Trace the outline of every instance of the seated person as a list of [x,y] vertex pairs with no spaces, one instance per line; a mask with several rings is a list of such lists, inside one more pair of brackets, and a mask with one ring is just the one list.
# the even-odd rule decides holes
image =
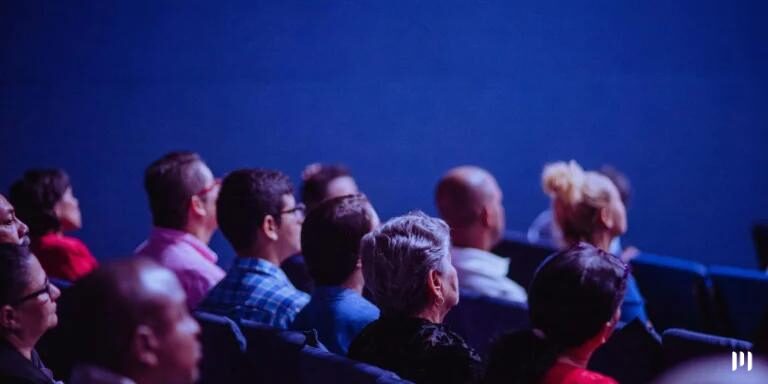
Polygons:
[[345,356],[352,340],[367,325],[379,317],[379,309],[361,296],[364,285],[359,249],[361,238],[379,225],[378,216],[365,196],[357,194],[330,199],[322,203],[309,213],[303,225],[301,236],[302,250],[311,275],[317,285],[308,304],[298,315],[292,327],[299,330],[315,328],[318,332],[319,340],[332,352]]
[[74,196],[69,177],[62,169],[47,169],[45,170],[31,170],[26,172],[23,177],[12,185],[9,196],[19,218],[29,225],[32,251],[38,258],[47,274],[52,277],[72,281],[84,276],[95,268],[99,264],[85,244],[77,238],[65,236],[64,233],[82,228],[81,214],[78,201]]
[[[605,176],[596,172],[585,172],[575,161],[551,163],[545,167],[542,177],[543,189],[551,197],[555,221],[562,232],[564,241],[569,247],[584,241],[609,253],[611,242],[617,237],[625,233],[627,229],[626,211],[618,190],[611,180]],[[621,321],[627,323],[636,318],[650,325],[644,306],[644,300],[634,278],[630,273],[621,313]]]
[[[562,232],[555,221],[553,213],[551,209],[547,209],[539,214],[529,228],[527,234],[528,241],[536,243],[541,242],[558,247],[562,247],[566,246],[563,238]],[[629,179],[622,173],[610,165],[603,165],[597,172],[604,175],[610,179],[618,189],[623,204],[627,209],[632,193],[632,189]],[[626,249],[622,248],[620,237],[615,237],[611,243],[609,251],[615,255],[622,255],[623,261],[627,262],[639,252],[633,246]]]
[[76,307],[63,325],[73,336],[72,351],[75,364],[69,384],[190,384],[195,382],[199,375],[198,364],[201,358],[201,346],[199,341],[200,327],[187,309],[185,293],[173,272],[146,258],[130,258],[106,264],[74,284],[67,293],[73,299],[68,302]]
[[36,257],[30,253],[27,247],[14,244],[0,244],[0,384],[51,384],[56,382],[51,371],[46,368],[34,348],[38,341],[46,331],[57,325],[56,301],[60,295],[60,291],[49,282],[45,272]]
[[449,229],[446,223],[441,220],[429,217],[420,212],[416,212],[392,219],[379,228],[363,237],[360,250],[365,281],[381,311],[380,318],[367,326],[354,340],[349,349],[348,357],[393,371],[403,378],[418,383],[479,383],[483,364],[478,354],[464,342],[460,336],[443,326],[443,318],[459,301],[459,288],[455,269],[451,263]]
[[222,232],[237,254],[236,259],[224,278],[211,292],[201,305],[200,310],[229,317],[235,321],[248,320],[286,330],[309,300],[309,295],[296,289],[280,268],[281,263],[287,258],[300,252],[300,236],[304,213],[304,206],[296,203],[291,183],[287,176],[277,171],[254,169],[242,169],[229,174],[223,181],[217,204],[218,221]]
[[552,384],[568,383],[579,384],[616,384],[616,380],[586,369],[593,352],[607,340],[619,320],[621,303],[626,285],[628,267],[618,259],[584,242],[551,256],[544,261],[533,278],[529,293],[529,309],[532,329],[514,332],[501,337],[491,349],[485,380],[487,384],[508,383]]
[[30,245],[29,230],[28,226],[17,217],[14,208],[2,194],[0,194],[0,244],[10,244],[28,246]]
[[436,203],[441,216],[451,228],[452,254],[453,264],[457,270],[459,282],[462,292],[469,292],[519,302],[525,302],[527,298],[525,289],[507,277],[510,261],[489,251],[500,241],[505,229],[505,215],[502,203],[502,193],[494,177],[483,169],[472,166],[463,166],[449,170],[439,182],[436,191]]
[[[307,166],[302,175],[301,198],[308,212],[325,200],[336,197],[350,195],[358,193],[358,187],[347,169],[340,165],[327,165],[314,163]],[[295,287],[310,294],[314,288],[314,283],[309,273],[303,255],[294,255],[284,261],[281,267]]]
[[185,291],[189,308],[195,309],[212,287],[224,277],[224,272],[216,263],[218,258],[216,253],[207,246],[217,227],[216,216],[216,200],[220,184],[213,176],[211,171],[198,154],[190,152],[171,152],[154,162],[146,169],[144,184],[148,197],[154,226],[147,240],[134,251],[136,255],[149,257],[175,273]]

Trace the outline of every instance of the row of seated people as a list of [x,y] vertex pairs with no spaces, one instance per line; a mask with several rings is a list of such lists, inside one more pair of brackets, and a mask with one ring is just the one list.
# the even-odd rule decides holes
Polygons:
[[[156,227],[148,240],[135,253],[152,258],[175,273],[185,291],[188,307],[226,315],[237,320],[250,320],[281,328],[290,327],[300,312],[298,326],[322,328],[324,321],[332,329],[320,337],[338,353],[344,353],[350,342],[365,326],[372,328],[390,318],[376,312],[385,306],[377,294],[374,277],[365,275],[366,263],[357,251],[361,237],[375,228],[378,220],[369,202],[361,195],[328,200],[326,217],[317,219],[320,231],[332,231],[315,237],[321,246],[312,243],[312,231],[302,230],[303,207],[294,200],[292,187],[287,177],[276,171],[246,169],[230,173],[220,185],[199,157],[192,153],[171,153],[152,164],[147,170],[145,182]],[[436,199],[439,210],[452,229],[452,254],[458,275],[455,297],[460,289],[525,301],[525,291],[506,277],[500,258],[487,252],[503,233],[504,219],[500,188],[491,175],[477,167],[460,167],[447,173],[438,186]],[[557,163],[544,170],[544,189],[554,197],[555,216],[567,240],[574,245],[583,239],[605,250],[614,238],[626,230],[626,216],[615,185],[600,175],[583,171],[576,164]],[[303,244],[307,267],[319,285],[310,305],[310,297],[293,286],[279,267],[287,258],[301,251]],[[215,266],[216,256],[206,245],[218,225],[239,256],[227,274]],[[633,317],[642,316],[642,303],[630,275],[623,313]],[[385,281],[385,286],[414,288],[412,278],[399,282],[391,279],[408,276],[401,271]],[[425,320],[430,325],[440,324],[444,315],[419,315],[408,308],[409,317]],[[338,244],[326,241],[333,233],[333,220],[342,221]],[[378,309],[360,296],[364,284],[369,289]],[[323,217],[322,209],[312,209],[306,228],[312,228],[312,215]],[[409,293],[425,300],[425,286]],[[403,270],[426,270],[431,266],[410,265]],[[364,314],[364,318],[344,318],[354,312]],[[358,225],[356,233],[343,225]],[[437,297],[449,309],[446,297]],[[419,325],[410,324],[419,335]],[[16,224],[21,233],[24,224]]]

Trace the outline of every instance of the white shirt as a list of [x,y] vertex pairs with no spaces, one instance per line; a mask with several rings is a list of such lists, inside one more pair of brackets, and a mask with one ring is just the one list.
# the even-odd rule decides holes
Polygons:
[[451,247],[452,262],[457,271],[460,290],[517,302],[527,302],[527,295],[525,289],[515,282],[507,277],[509,266],[509,260],[480,249],[456,247]]

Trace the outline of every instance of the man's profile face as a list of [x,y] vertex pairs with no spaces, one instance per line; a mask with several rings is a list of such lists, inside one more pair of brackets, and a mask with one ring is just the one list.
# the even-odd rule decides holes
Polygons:
[[16,217],[14,209],[4,196],[0,195],[0,243],[23,245],[28,245],[30,241],[28,235],[29,230],[26,224],[25,224]]
[[199,362],[202,357],[202,349],[199,341],[200,327],[196,320],[192,317],[187,308],[185,294],[175,277],[170,271],[159,269],[153,278],[157,293],[157,299],[161,313],[157,315],[160,324],[155,331],[159,341],[157,351],[158,362],[156,367],[167,384],[192,384],[199,378]]

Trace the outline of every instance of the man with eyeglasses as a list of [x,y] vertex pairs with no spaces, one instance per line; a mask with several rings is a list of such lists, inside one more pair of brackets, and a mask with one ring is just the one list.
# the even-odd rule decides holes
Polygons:
[[288,328],[298,313],[309,302],[309,296],[294,287],[280,268],[283,261],[300,251],[300,236],[305,207],[296,203],[291,182],[285,174],[277,171],[257,169],[243,169],[231,173],[223,180],[217,204],[217,215],[220,229],[238,256],[225,278],[215,287],[200,306],[200,310],[226,316],[238,321],[248,320],[283,329]]
[[216,201],[220,183],[213,176],[211,171],[198,154],[191,152],[170,152],[151,164],[146,170],[144,182],[149,201],[154,226],[148,239],[136,249],[135,254],[148,257],[174,272],[178,278],[186,294],[188,308],[195,309],[212,287],[224,277],[224,271],[216,265],[217,254],[207,246],[217,228],[216,211]]

